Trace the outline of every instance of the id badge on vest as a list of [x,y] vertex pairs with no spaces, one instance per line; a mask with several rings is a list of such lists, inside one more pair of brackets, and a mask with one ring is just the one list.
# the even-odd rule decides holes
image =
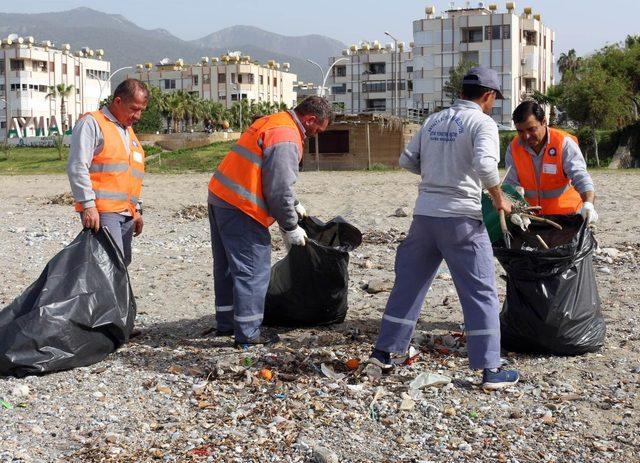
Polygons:
[[138,163],[142,163],[143,161],[143,154],[137,151],[133,151],[133,160]]
[[544,174],[553,174],[553,175],[557,174],[557,166],[558,165],[554,164],[543,163],[542,169]]

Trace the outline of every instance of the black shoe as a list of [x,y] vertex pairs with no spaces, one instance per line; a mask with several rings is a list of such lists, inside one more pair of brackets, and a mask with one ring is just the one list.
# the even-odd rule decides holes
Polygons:
[[213,327],[206,330],[201,333],[201,336],[209,336],[218,337],[227,336],[231,336],[235,333],[233,329],[229,330],[220,330],[215,327]]
[[254,345],[268,345],[276,343],[280,341],[280,337],[275,333],[260,333],[258,336],[248,341],[242,342],[235,341],[234,346],[238,348],[247,348]]

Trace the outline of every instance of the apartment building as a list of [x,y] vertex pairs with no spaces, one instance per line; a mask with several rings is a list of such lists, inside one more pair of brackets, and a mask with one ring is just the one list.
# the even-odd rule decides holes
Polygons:
[[[103,60],[103,50],[92,50],[86,47],[79,51],[73,52],[67,43],[57,47],[49,41],[38,42],[32,37],[19,37],[14,33],[0,42],[0,139],[47,136],[62,132],[63,128],[69,133],[78,117],[85,113],[98,109],[100,99],[110,94],[110,62]],[[60,98],[46,96],[50,93],[49,87],[64,84],[74,87],[65,101],[66,109],[63,122],[62,118]]]
[[327,81],[329,92],[328,98],[338,113],[350,114],[369,113],[381,113],[405,117],[413,111],[412,86],[413,72],[412,51],[406,48],[403,42],[382,45],[378,40],[371,42],[363,42],[359,45],[352,45],[349,49],[343,50],[342,56],[330,58],[331,69]]
[[425,113],[451,105],[451,99],[444,93],[443,86],[449,79],[449,71],[462,60],[495,69],[501,78],[505,100],[498,100],[492,111],[492,116],[498,123],[511,126],[511,113],[519,103],[537,90],[544,93],[554,82],[553,69],[554,59],[553,52],[555,32],[541,22],[541,14],[534,14],[530,7],[524,8],[521,13],[517,13],[513,2],[506,3],[506,10],[499,13],[497,5],[480,3],[475,7],[470,7],[468,2],[465,8],[453,7],[436,16],[435,7],[430,6],[425,8],[426,18],[413,21],[414,46],[413,51],[413,96],[415,107]]
[[[320,85],[313,83],[308,83],[299,81],[294,83],[294,90],[297,96],[297,103],[299,103],[309,96],[320,95],[321,91]],[[325,88],[325,94],[327,93]]]
[[138,64],[135,73],[128,76],[139,79],[164,92],[174,92],[180,90],[194,94],[206,100],[218,101],[228,108],[241,99],[251,100],[258,102],[284,103],[289,107],[296,105],[296,94],[294,90],[294,83],[297,79],[296,74],[291,73],[289,63],[281,64],[271,60],[264,65],[252,61],[250,56],[242,55],[239,51],[218,57],[203,57],[198,64],[185,64],[181,58],[171,63],[167,58],[154,66],[152,63]]

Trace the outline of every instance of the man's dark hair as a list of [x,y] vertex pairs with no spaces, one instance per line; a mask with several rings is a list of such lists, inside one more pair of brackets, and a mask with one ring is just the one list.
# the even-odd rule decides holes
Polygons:
[[293,109],[299,115],[312,115],[316,117],[318,121],[323,121],[327,120],[330,122],[333,120],[334,114],[331,104],[325,98],[318,96],[308,96]]
[[517,106],[512,115],[513,122],[517,124],[525,122],[532,114],[541,124],[543,122],[546,116],[544,110],[541,105],[536,102],[532,100],[528,100],[521,103]]
[[482,97],[485,93],[490,92],[495,90],[480,85],[472,84],[462,84],[462,96],[466,99],[472,100],[476,100]]
[[149,96],[149,91],[146,85],[141,81],[137,79],[133,78],[128,78],[119,84],[116,88],[113,95],[114,99],[119,96],[123,101],[129,101],[133,100],[138,92],[142,92],[147,100]]

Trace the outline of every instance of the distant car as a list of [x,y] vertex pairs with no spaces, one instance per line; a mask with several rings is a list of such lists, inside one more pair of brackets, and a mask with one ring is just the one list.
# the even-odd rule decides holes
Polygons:
[[499,131],[512,131],[515,129],[510,126],[504,125],[506,124],[496,123]]

